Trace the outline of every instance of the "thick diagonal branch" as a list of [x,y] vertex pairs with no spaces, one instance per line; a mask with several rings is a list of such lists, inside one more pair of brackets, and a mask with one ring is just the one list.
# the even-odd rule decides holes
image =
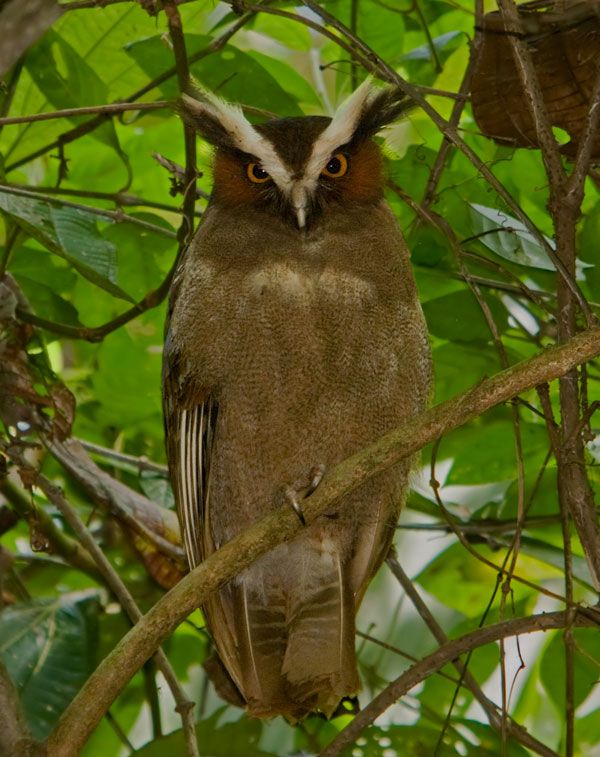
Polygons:
[[[185,577],[149,611],[102,662],[64,714],[48,741],[48,757],[64,757],[77,754],[108,708],[130,679],[162,642],[190,612],[205,602],[209,595],[242,571],[261,555],[278,544],[294,537],[302,527],[292,508],[282,508],[265,517],[220,549]],[[308,524],[330,509],[332,505],[369,478],[413,454],[427,444],[499,404],[545,381],[556,379],[577,365],[600,355],[600,328],[593,328],[575,337],[567,344],[547,350],[483,381],[470,390],[421,414],[330,470],[314,493],[303,502],[303,513]]]

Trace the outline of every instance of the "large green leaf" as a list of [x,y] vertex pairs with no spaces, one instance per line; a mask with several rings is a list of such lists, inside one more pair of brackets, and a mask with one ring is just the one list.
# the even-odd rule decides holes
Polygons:
[[124,292],[117,284],[116,249],[114,245],[100,235],[97,225],[97,216],[84,210],[67,206],[60,206],[35,198],[18,196],[0,190],[0,209],[13,218],[26,232],[49,250],[65,258],[86,278],[115,296],[131,301],[131,297]]
[[99,607],[97,590],[58,595],[55,599],[41,599],[15,604],[4,609],[0,615],[0,654],[18,690],[27,720],[34,737],[41,740],[47,736],[65,708],[94,668],[97,624]]
[[[38,87],[56,109],[61,109],[106,103],[108,89],[99,75],[93,70],[79,53],[55,31],[50,29],[29,52],[26,59],[29,72]],[[94,137],[116,150],[120,157],[128,164],[127,158],[122,151],[112,121],[109,120],[91,133]],[[83,117],[73,117],[73,123],[80,123]]]
[[[430,332],[441,338],[456,342],[489,341],[492,337],[492,333],[482,309],[472,292],[463,290],[448,294],[424,303],[423,308]],[[506,330],[508,323],[508,314],[503,304],[496,298],[487,294],[484,299],[490,311],[498,332],[502,333]]]
[[29,243],[25,245],[18,245],[14,251],[10,261],[10,272],[15,277],[30,303],[34,304],[36,314],[54,321],[77,326],[81,325],[76,308],[67,299],[77,280],[77,275],[65,260]]
[[[507,411],[504,416],[491,416],[450,433],[443,441],[441,448],[444,457],[452,457],[453,465],[446,483],[453,484],[480,484],[516,478],[517,474],[515,443],[515,430]],[[542,462],[547,452],[548,444],[547,432],[542,425],[522,422],[520,429],[521,445],[526,461],[537,469]],[[494,444],[481,444],[482,437],[493,439]]]
[[[233,46],[229,45],[224,49],[208,57],[203,58],[191,64],[191,72],[202,85],[216,91],[224,97],[232,101],[253,105],[285,116],[302,115],[297,100],[284,89],[275,77],[270,74],[256,59]],[[159,35],[133,42],[126,47],[127,52],[149,77],[155,77],[173,65],[172,54]],[[208,45],[212,39],[208,37],[191,34],[186,36],[187,53],[191,55]],[[165,97],[174,97],[178,95],[177,79],[171,78],[159,86]]]
[[468,343],[450,342],[433,349],[435,384],[435,394],[436,402],[442,402],[460,392],[467,390],[483,378],[494,374],[500,368],[498,356],[493,347],[474,342]]
[[[596,689],[600,675],[600,635],[597,629],[571,629],[575,645],[574,666],[574,679],[573,702],[576,709]],[[565,706],[565,653],[564,638],[562,634],[556,634],[545,649],[540,667],[540,676],[543,686],[560,714],[564,713]]]
[[[476,618],[482,615],[495,588],[496,576],[492,569],[474,557],[465,555],[464,547],[457,543],[448,548],[433,559],[415,579],[429,592],[444,604],[454,608],[469,618]],[[483,545],[477,545],[476,550],[486,559],[496,564],[501,564],[504,552],[493,550]],[[530,596],[533,590],[518,583],[513,583],[512,587],[516,601]],[[523,559],[518,565],[522,566]]]
[[[469,203],[472,210],[473,227],[475,234],[480,234],[480,241],[493,252],[511,262],[524,266],[555,271],[555,265],[540,242],[520,221],[503,211],[481,205],[477,203]],[[583,270],[592,264],[577,261],[577,279],[583,278]],[[555,249],[555,242],[548,237],[544,236],[545,241],[551,248]]]

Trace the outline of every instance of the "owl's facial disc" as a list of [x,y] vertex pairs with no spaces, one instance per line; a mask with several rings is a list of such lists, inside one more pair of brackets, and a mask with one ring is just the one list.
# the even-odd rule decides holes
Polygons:
[[409,110],[410,104],[398,89],[373,87],[368,79],[340,106],[332,118],[313,116],[278,119],[257,125],[251,124],[238,106],[225,102],[209,91],[198,89],[193,98],[183,94],[179,111],[216,149],[214,194],[215,200],[231,205],[254,204],[286,218],[300,229],[305,229],[333,204],[375,202],[382,194],[381,158],[378,149],[370,138],[384,126]]

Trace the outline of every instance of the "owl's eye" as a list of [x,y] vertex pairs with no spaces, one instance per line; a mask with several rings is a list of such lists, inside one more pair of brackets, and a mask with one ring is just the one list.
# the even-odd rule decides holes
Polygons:
[[348,161],[343,153],[335,153],[330,159],[326,166],[322,171],[322,175],[331,178],[339,178],[345,175],[348,169]]
[[270,176],[268,172],[263,169],[258,163],[249,163],[246,168],[247,177],[251,182],[256,183],[263,183],[269,180]]

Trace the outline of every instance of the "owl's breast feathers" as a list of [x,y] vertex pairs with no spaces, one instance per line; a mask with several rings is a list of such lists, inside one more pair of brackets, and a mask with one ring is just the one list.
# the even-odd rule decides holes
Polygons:
[[[211,207],[177,277],[165,357],[165,411],[170,464],[185,540],[200,545],[192,550],[196,562],[278,505],[277,487],[305,480],[314,464],[333,465],[416,413],[429,398],[430,364],[426,333],[405,245],[389,209],[382,205],[337,214],[307,235],[242,208],[237,214]],[[405,493],[409,462],[366,483],[348,497],[334,519],[326,518],[303,531],[293,542],[271,551],[212,599],[204,609],[221,658],[252,713],[262,716],[282,713],[294,719],[315,708],[331,714],[342,696],[355,693],[358,686],[354,656],[354,615],[370,579],[386,555]]]

